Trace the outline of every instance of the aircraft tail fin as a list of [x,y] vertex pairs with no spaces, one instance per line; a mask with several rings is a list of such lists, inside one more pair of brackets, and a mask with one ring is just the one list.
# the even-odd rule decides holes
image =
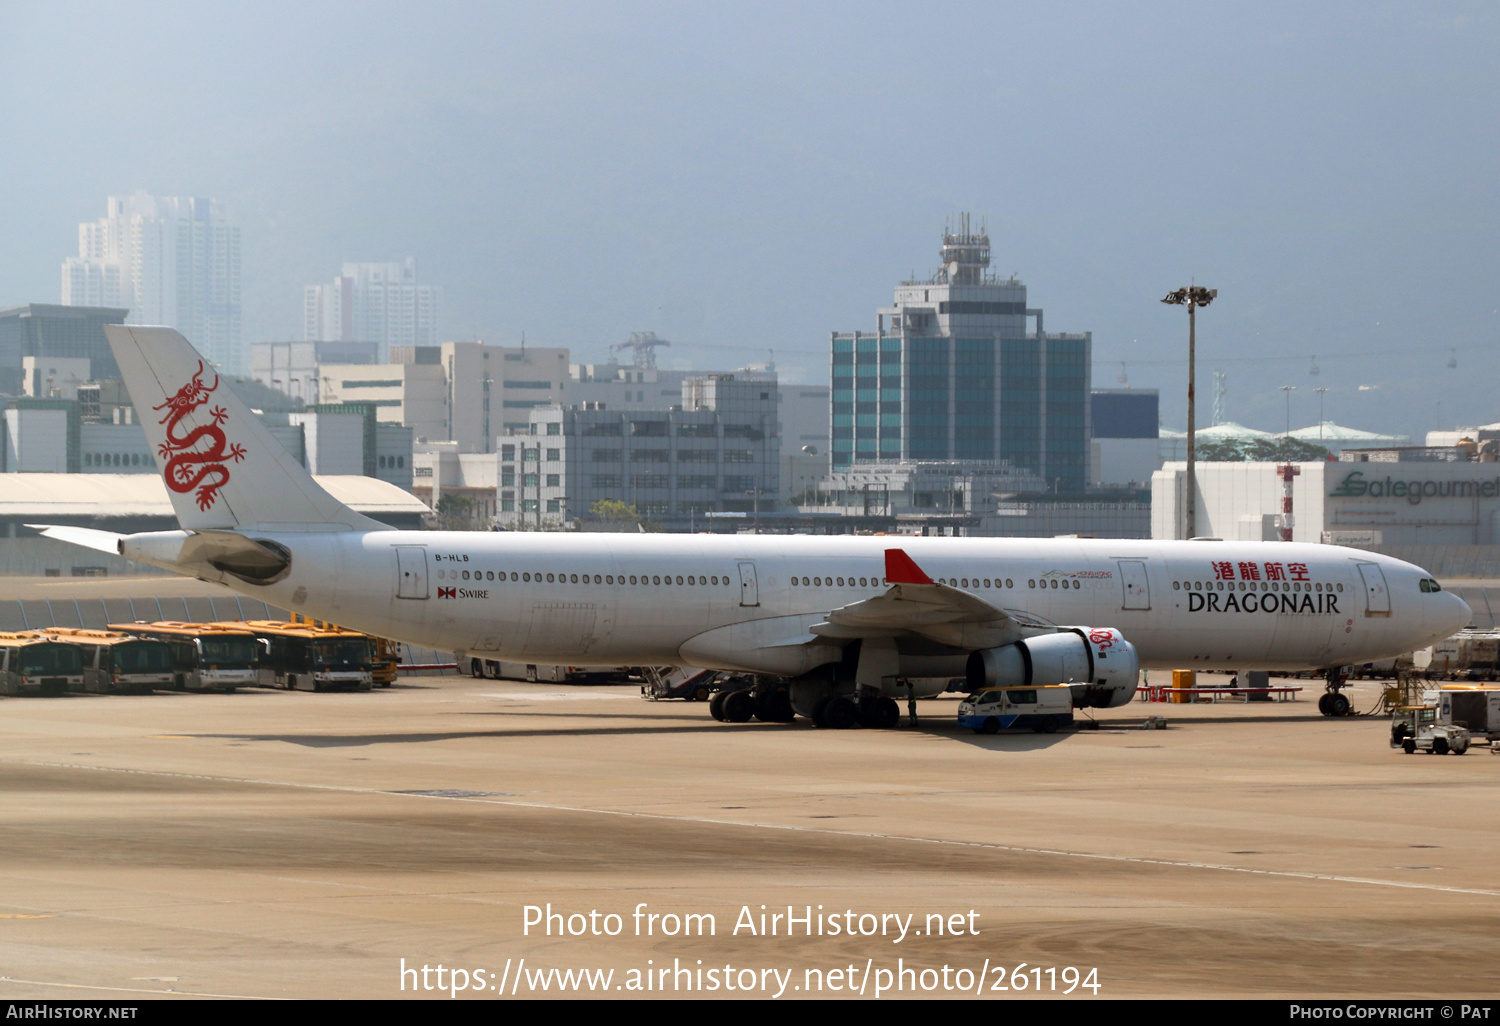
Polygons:
[[379,530],[387,528],[342,504],[316,483],[310,473],[274,438],[260,420],[179,332],[166,326],[105,325],[105,331],[183,530],[202,530],[247,528],[294,530]]

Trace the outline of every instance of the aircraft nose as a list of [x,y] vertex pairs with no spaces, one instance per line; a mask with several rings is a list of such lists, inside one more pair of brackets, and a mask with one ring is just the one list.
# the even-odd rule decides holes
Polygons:
[[1436,619],[1437,625],[1447,632],[1445,636],[1450,636],[1462,630],[1473,622],[1473,612],[1464,600],[1451,592],[1445,591],[1439,596],[1447,600],[1439,611]]

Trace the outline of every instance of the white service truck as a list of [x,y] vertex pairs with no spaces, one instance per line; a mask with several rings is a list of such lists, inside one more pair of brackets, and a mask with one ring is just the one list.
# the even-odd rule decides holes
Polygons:
[[1420,751],[1436,755],[1448,754],[1463,755],[1470,747],[1471,735],[1466,728],[1438,721],[1438,707],[1430,705],[1396,707],[1393,714],[1390,743],[1393,748],[1400,747],[1407,755]]
[[1450,724],[1466,728],[1472,735],[1492,742],[1500,738],[1500,688],[1459,685],[1427,690],[1422,693],[1422,704],[1437,708],[1436,723]]
[[977,691],[960,703],[957,724],[983,734],[993,734],[1002,729],[1031,729],[1040,733],[1052,733],[1073,722],[1072,690],[1067,684],[1034,687],[995,687]]

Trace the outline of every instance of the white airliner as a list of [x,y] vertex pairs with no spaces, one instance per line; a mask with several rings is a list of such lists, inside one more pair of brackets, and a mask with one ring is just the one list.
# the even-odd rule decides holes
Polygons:
[[[357,629],[471,657],[525,662],[718,668],[754,674],[760,683],[724,710],[733,718],[791,719],[796,711],[823,725],[894,725],[900,715],[895,699],[932,693],[945,678],[966,676],[971,685],[1070,683],[1076,706],[1119,706],[1133,697],[1140,668],[1325,669],[1395,656],[1446,638],[1470,622],[1470,609],[1416,565],[1333,545],[1251,542],[398,531],[356,513],[325,492],[174,329],[107,325],[106,332],[163,474],[182,530],[122,535],[82,528],[37,526],[47,535],[229,586],[245,595]],[[1332,671],[1324,712],[1348,710]]]

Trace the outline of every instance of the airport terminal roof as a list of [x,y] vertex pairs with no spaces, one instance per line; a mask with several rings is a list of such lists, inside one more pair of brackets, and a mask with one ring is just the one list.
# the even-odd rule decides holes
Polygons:
[[[1199,428],[1195,433],[1197,438],[1210,440],[1219,439],[1245,439],[1273,437],[1272,433],[1261,431],[1233,422],[1225,422],[1220,424]],[[1159,438],[1186,439],[1186,432],[1163,428],[1159,430]]]
[[[84,517],[89,518],[154,517],[175,518],[168,492],[161,478],[155,474],[89,474],[15,473],[0,475],[0,518]],[[359,512],[377,518],[385,516],[417,517],[431,512],[425,504],[396,485],[371,477],[354,475],[322,475],[315,479],[334,497]]]
[[1325,421],[1321,423],[1291,431],[1292,438],[1324,444],[1333,443],[1351,443],[1355,442],[1376,444],[1406,445],[1410,440],[1405,436],[1389,435],[1339,425],[1332,421]]

